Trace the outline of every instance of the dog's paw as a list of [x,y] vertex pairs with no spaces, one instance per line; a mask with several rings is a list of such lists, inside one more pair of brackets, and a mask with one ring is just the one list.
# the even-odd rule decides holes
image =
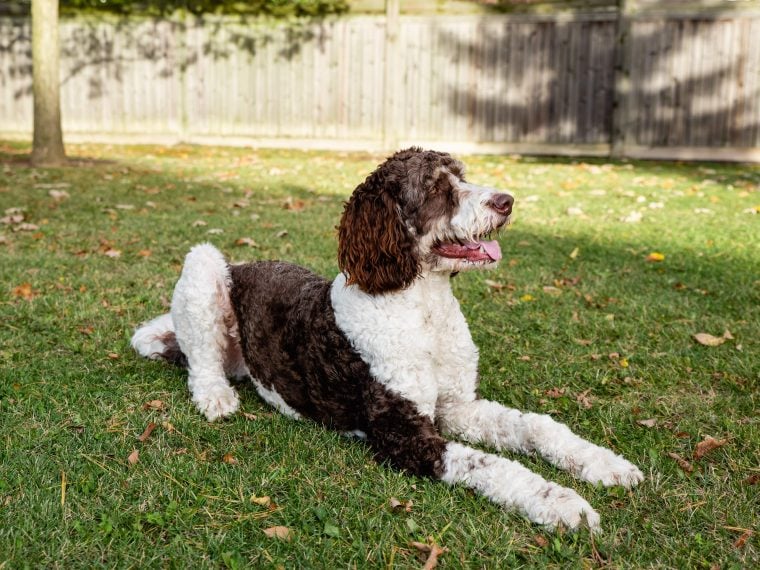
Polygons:
[[592,483],[601,483],[605,486],[622,486],[628,488],[632,487],[643,481],[644,475],[636,466],[608,449],[601,448],[585,461],[580,473],[580,477]]
[[574,491],[551,482],[547,482],[537,494],[533,505],[528,515],[533,521],[551,528],[555,528],[561,525],[570,530],[577,529],[586,524],[592,532],[600,532],[600,518],[598,513],[591,507],[589,503]]
[[230,385],[216,384],[202,391],[194,392],[193,400],[199,411],[211,422],[230,415],[236,412],[239,406],[239,399],[235,390]]

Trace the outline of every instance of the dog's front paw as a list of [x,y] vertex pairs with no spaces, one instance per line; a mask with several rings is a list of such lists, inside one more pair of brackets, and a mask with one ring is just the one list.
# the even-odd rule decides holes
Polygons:
[[607,449],[599,448],[592,456],[586,459],[580,472],[580,477],[592,483],[601,483],[605,486],[614,486],[619,485],[628,488],[632,487],[643,481],[644,475],[637,467],[622,457]]
[[597,512],[591,507],[589,503],[574,491],[551,482],[547,482],[536,495],[533,507],[527,515],[535,522],[554,528],[561,525],[571,530],[581,527],[585,522],[592,532],[598,532],[600,528],[600,518]]
[[230,415],[236,412],[239,406],[239,399],[237,393],[231,386],[227,385],[216,384],[201,391],[196,391],[193,395],[193,400],[199,411],[206,416],[207,420],[211,422]]

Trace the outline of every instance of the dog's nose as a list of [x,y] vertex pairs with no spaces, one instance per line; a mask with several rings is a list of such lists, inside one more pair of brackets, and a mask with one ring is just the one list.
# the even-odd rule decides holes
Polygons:
[[494,194],[487,203],[488,206],[499,213],[505,215],[511,214],[514,198],[510,194],[502,193]]

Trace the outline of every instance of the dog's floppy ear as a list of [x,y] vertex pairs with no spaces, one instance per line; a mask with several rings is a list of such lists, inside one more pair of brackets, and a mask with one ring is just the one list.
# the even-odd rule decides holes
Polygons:
[[415,241],[403,222],[399,204],[386,189],[372,190],[366,182],[357,188],[345,206],[339,227],[339,249],[338,254],[339,268],[347,275],[347,284],[355,284],[363,291],[369,294],[378,294],[406,288],[417,277],[419,270]]

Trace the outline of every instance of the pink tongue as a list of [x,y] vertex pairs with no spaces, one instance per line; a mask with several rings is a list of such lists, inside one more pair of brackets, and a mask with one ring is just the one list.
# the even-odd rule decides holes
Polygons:
[[496,240],[490,241],[483,241],[477,245],[481,245],[486,253],[492,260],[497,261],[501,259],[502,255],[500,247]]

